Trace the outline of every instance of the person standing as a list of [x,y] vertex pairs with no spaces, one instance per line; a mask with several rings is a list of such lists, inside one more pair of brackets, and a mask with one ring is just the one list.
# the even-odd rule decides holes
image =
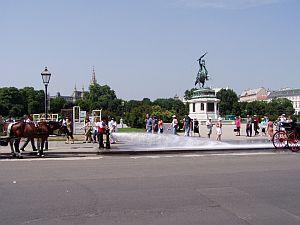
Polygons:
[[146,129],[147,133],[152,133],[152,129],[153,123],[152,116],[149,114],[147,114],[146,125]]
[[259,117],[258,119],[257,115],[254,115],[253,123],[254,127],[255,136],[259,134],[259,130],[258,132],[259,126]]
[[69,144],[70,137],[72,142],[70,143],[73,144],[74,144],[73,131],[73,127],[71,119],[67,117],[66,119],[67,135],[67,139],[66,144]]
[[158,134],[162,134],[163,132],[163,121],[160,117],[158,123]]
[[273,132],[273,127],[274,127],[273,123],[270,119],[267,124],[267,129],[266,129],[269,139],[269,141],[272,141],[274,130]]
[[191,118],[187,115],[186,114],[183,120],[183,125],[185,132],[185,136],[189,136],[190,135],[191,125]]
[[209,119],[206,121],[207,133],[209,139],[212,133],[212,130],[213,126],[212,119],[210,116]]
[[200,134],[199,124],[199,122],[196,117],[193,122],[193,130],[195,136],[196,132],[200,138],[201,135]]
[[98,131],[98,127],[97,125],[99,121],[99,118],[95,117],[94,116],[93,125],[92,131],[93,135],[93,143],[97,143]]
[[152,129],[153,133],[158,133],[158,120],[156,116],[154,116],[153,121],[153,131]]
[[264,136],[262,135],[266,136],[266,133],[267,123],[263,117],[261,120],[260,126],[261,130],[261,136]]
[[246,126],[246,133],[247,137],[251,137],[252,135],[252,119],[250,115],[247,115]]
[[92,139],[91,135],[92,131],[92,125],[88,117],[87,119],[86,117],[85,122],[84,128],[85,132],[85,141],[82,143],[87,143],[85,142],[91,143],[91,139]]
[[236,128],[236,136],[240,136],[241,121],[241,117],[240,116],[236,116],[236,122],[235,120]]
[[220,141],[221,141],[222,131],[222,120],[223,119],[219,118],[217,124],[216,125],[216,129],[217,139],[215,140]]
[[98,133],[99,149],[104,148],[104,144],[103,135],[105,134],[106,128],[106,124],[104,119],[103,119],[99,122],[97,122]]
[[116,138],[114,134],[115,133],[117,128],[117,124],[115,120],[113,119],[115,118],[111,118],[110,122],[108,124],[109,129],[110,133],[111,141],[112,139],[111,144],[113,144],[117,142]]
[[173,117],[171,125],[172,129],[172,134],[177,135],[178,123],[178,121],[175,114],[174,116],[173,114],[172,119]]

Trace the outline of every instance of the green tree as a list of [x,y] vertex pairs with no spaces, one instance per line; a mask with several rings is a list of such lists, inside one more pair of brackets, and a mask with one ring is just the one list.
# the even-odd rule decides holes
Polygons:
[[116,100],[117,98],[114,90],[111,89],[108,85],[104,85],[102,86],[98,84],[96,84],[90,86],[90,90],[89,95],[88,93],[86,97],[90,107],[90,111],[94,109],[105,109],[111,111],[117,110],[111,107],[114,106],[114,104],[110,104],[110,102]]
[[0,104],[3,108],[2,112],[6,113],[8,114],[3,114],[3,116],[7,116],[8,115],[16,117],[20,117],[24,115],[27,112],[25,108],[24,109],[24,104],[25,98],[22,94],[17,88],[13,87],[6,87],[0,89]]
[[289,115],[293,115],[295,111],[293,107],[293,105],[291,101],[285,98],[277,98],[279,99],[274,99],[270,102],[266,108],[266,112],[269,116],[270,115],[278,116],[284,113],[285,114]]
[[198,89],[197,88],[193,88],[189,90],[186,90],[184,94],[184,99],[189,100],[192,98],[193,94],[194,91]]
[[51,99],[50,102],[50,111],[53,113],[60,113],[61,111],[61,109],[63,109],[67,102],[62,96],[58,96],[56,97]]
[[219,111],[221,115],[229,115],[234,113],[235,111],[234,106],[236,106],[238,101],[238,97],[236,93],[231,89],[221,89],[216,95],[217,98],[220,99],[219,107]]

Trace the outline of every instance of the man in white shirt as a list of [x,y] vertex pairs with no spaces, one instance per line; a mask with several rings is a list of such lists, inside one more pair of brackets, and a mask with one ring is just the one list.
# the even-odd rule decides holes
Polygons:
[[212,129],[213,125],[211,120],[213,119],[210,117],[209,118],[206,123],[207,129],[207,134],[209,139],[212,133]]
[[113,134],[115,133],[117,128],[117,124],[115,120],[113,119],[115,118],[111,118],[111,119],[108,124],[109,129],[110,133],[111,140],[112,138],[111,144],[113,144],[117,142],[116,139],[115,135]]

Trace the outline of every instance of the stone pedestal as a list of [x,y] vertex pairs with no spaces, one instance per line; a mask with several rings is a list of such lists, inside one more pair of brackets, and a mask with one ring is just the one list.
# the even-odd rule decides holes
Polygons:
[[209,88],[200,88],[202,89],[195,90],[191,99],[187,101],[189,105],[189,115],[191,119],[197,118],[198,121],[205,121],[210,117],[214,120],[216,120],[219,116],[219,104],[220,100],[216,98],[216,96],[215,91]]

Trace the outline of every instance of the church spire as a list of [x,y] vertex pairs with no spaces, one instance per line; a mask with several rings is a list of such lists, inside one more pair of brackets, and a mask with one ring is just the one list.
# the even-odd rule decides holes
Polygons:
[[92,77],[90,83],[90,85],[94,85],[97,84],[96,76],[94,67],[93,65]]

